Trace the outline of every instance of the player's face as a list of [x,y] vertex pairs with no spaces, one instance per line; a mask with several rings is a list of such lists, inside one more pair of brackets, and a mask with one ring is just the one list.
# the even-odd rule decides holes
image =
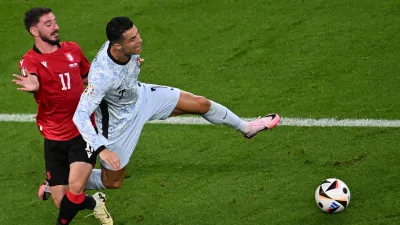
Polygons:
[[124,53],[124,54],[129,55],[140,54],[142,50],[141,46],[142,42],[142,40],[139,33],[137,28],[135,27],[132,28],[123,33],[123,37],[122,50]]
[[36,33],[34,33],[34,36],[38,36],[41,40],[48,43],[52,45],[56,45],[60,43],[59,34],[59,27],[57,23],[56,18],[53,13],[49,13],[44,15],[40,17],[39,23],[33,28],[36,29]]

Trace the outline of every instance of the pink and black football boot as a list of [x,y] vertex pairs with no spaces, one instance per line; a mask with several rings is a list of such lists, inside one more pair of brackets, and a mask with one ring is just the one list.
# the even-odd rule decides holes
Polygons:
[[261,117],[249,122],[249,125],[250,131],[244,134],[244,137],[251,139],[255,136],[261,131],[274,128],[275,127],[276,127],[281,120],[280,121],[280,116],[277,114],[273,113],[263,117]]

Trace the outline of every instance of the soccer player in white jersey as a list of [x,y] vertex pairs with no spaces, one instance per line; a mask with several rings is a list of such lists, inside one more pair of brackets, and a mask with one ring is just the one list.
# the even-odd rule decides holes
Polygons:
[[[273,128],[280,122],[280,116],[276,114],[270,114],[262,118],[249,122],[244,121],[225,107],[204,97],[195,95],[175,88],[142,83],[138,81],[138,77],[142,60],[139,55],[142,50],[142,40],[137,28],[128,17],[115,17],[107,24],[106,31],[108,40],[103,45],[92,63],[88,77],[90,83],[82,95],[73,119],[76,125],[86,142],[95,149],[101,159],[101,169],[94,169],[86,185],[86,189],[119,188],[124,178],[124,169],[128,162],[138,141],[142,128],[148,120],[163,120],[169,117],[187,114],[197,114],[214,124],[223,124],[238,130],[247,138],[252,138],[260,131]],[[95,111],[96,123],[99,132],[96,132],[90,120],[90,115]]]

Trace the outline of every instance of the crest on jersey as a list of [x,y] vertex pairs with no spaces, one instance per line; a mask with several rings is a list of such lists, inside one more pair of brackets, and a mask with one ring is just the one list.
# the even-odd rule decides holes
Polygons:
[[41,64],[47,68],[47,62],[46,61],[42,61]]
[[72,62],[73,62],[74,59],[71,53],[69,52],[67,52],[63,54],[67,57],[67,59]]
[[85,88],[84,94],[88,95],[92,95],[94,91],[94,85],[90,84],[89,84],[86,89]]

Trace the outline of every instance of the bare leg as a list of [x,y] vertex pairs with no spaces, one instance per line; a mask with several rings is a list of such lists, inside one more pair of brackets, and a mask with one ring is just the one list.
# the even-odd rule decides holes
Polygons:
[[52,198],[56,207],[56,208],[60,208],[60,203],[63,197],[67,191],[68,189],[68,185],[58,185],[54,186],[50,186],[50,187]]
[[101,165],[101,171],[102,169],[101,178],[102,182],[106,189],[117,189],[121,186],[124,179],[124,176],[125,168],[123,168],[117,171],[110,170]]
[[211,104],[209,100],[202,96],[197,96],[191,93],[183,91],[181,91],[179,100],[176,106],[171,115],[172,116],[176,116],[186,114],[197,114],[201,115],[205,114],[209,111]]

